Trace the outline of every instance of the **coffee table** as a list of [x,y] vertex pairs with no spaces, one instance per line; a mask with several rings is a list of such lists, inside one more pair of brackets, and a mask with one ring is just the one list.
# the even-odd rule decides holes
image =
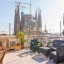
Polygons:
[[38,54],[41,53],[45,55],[47,57],[48,56],[50,52],[50,48],[48,47],[39,47],[38,52]]

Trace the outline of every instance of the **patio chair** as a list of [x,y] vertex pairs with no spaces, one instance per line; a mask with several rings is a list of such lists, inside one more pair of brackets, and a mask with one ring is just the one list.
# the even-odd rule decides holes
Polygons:
[[57,63],[55,64],[59,64],[60,62],[64,62],[64,44],[59,46],[58,47],[56,51],[51,51],[51,48],[50,50],[50,54],[49,57],[51,61],[51,59],[55,62]]
[[42,46],[42,43],[40,43],[40,46],[38,46],[38,42],[37,39],[33,39],[35,40],[31,40],[30,45],[30,50],[33,50],[34,53],[37,49],[38,50],[39,47],[41,46]]
[[0,52],[0,64],[3,64],[3,59],[5,55],[6,50],[5,52],[5,50],[1,51]]

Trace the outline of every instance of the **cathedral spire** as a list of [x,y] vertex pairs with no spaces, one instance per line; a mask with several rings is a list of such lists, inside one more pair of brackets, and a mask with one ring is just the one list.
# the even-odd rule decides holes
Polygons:
[[16,10],[15,8],[15,12],[14,23],[14,32],[17,32],[15,31],[16,27],[16,23],[15,25],[16,21]]
[[40,12],[40,26],[42,32],[42,22],[41,13],[41,9]]
[[14,32],[15,34],[19,32],[20,30],[20,4],[18,2],[15,9],[15,14],[14,25]]
[[38,29],[38,28],[37,21],[38,23],[37,16],[37,8],[35,14],[36,25],[36,29]]
[[63,14],[63,27],[64,25],[64,12]]
[[36,8],[35,19],[37,22],[37,10]]
[[38,6],[38,21],[37,23],[38,27],[38,31],[40,27],[40,8]]
[[41,11],[39,7],[38,8],[38,20],[37,24],[38,26],[38,30],[42,31],[42,26],[41,15]]

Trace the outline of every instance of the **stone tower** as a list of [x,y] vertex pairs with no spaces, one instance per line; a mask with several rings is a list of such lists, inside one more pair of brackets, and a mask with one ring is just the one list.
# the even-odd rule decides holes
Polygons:
[[15,14],[14,25],[14,34],[18,33],[20,30],[20,4],[18,2],[15,9]]
[[37,20],[37,10],[36,8],[35,17],[36,22]]
[[38,30],[40,30],[41,32],[42,28],[42,24],[41,15],[41,11],[39,7],[38,10],[38,20],[37,24]]
[[40,29],[42,32],[42,22],[41,13],[41,9],[40,11]]
[[38,23],[37,14],[37,8],[36,10],[35,14],[36,26],[37,30],[38,28],[37,21]]
[[64,25],[64,12],[63,14],[63,27]]

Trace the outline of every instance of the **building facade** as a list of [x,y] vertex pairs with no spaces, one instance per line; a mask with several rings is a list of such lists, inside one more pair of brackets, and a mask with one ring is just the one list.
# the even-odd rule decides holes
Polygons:
[[15,34],[22,30],[25,30],[29,28],[32,30],[37,30],[42,31],[42,24],[41,15],[41,11],[39,7],[38,9],[38,16],[37,14],[37,10],[36,8],[35,17],[32,16],[34,15],[28,14],[23,13],[25,12],[21,12],[21,21],[20,18],[20,4],[18,2],[15,9],[15,13],[14,24],[14,32]]
[[24,29],[26,29],[30,27],[32,29],[34,29],[34,26],[36,26],[36,20],[34,20],[33,16],[29,14],[25,14],[22,16],[23,28]]

